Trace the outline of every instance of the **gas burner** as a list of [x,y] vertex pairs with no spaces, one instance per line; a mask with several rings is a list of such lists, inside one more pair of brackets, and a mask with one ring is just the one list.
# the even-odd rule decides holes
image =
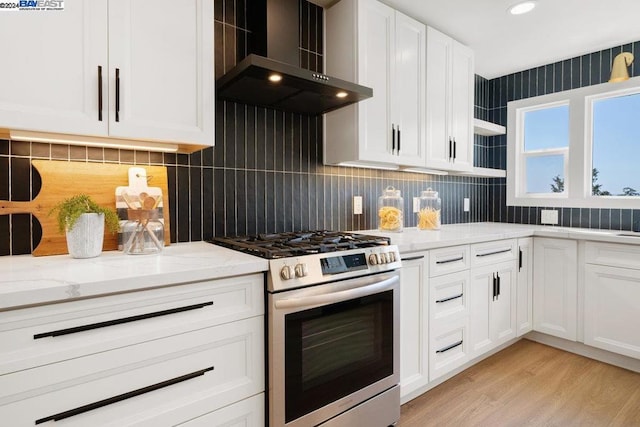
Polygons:
[[390,241],[387,237],[373,236],[354,233],[320,230],[314,231],[289,232],[272,234],[264,234],[230,237],[222,237],[213,239],[209,242],[268,259],[272,259],[303,256],[311,254],[335,252],[377,246],[389,245]]

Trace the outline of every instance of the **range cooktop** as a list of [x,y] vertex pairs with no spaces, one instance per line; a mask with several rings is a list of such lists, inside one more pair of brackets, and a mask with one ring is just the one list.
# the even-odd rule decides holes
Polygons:
[[333,252],[378,246],[387,246],[391,243],[389,238],[378,236],[373,236],[355,233],[320,230],[316,231],[290,232],[271,234],[264,234],[230,237],[221,237],[215,238],[208,242],[268,259],[275,259],[291,257],[296,257],[313,254]]

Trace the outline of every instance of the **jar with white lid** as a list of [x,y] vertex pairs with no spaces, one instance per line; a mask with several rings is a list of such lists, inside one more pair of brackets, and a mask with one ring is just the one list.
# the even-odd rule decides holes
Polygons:
[[401,232],[403,228],[403,209],[404,203],[400,191],[391,186],[388,186],[378,200],[378,227],[380,231]]
[[419,210],[417,213],[417,228],[420,230],[437,230],[441,228],[441,200],[438,195],[438,192],[429,188],[426,190],[421,192]]

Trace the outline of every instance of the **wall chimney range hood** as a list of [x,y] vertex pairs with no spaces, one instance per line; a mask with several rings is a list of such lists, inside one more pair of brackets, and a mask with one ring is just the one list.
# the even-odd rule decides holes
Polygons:
[[373,93],[372,89],[316,72],[298,67],[299,59],[298,45],[299,37],[299,0],[252,0],[248,18],[251,31],[249,42],[250,54],[241,61],[216,82],[216,93],[219,98],[246,104],[262,106],[290,112],[312,115],[322,114],[371,97]]

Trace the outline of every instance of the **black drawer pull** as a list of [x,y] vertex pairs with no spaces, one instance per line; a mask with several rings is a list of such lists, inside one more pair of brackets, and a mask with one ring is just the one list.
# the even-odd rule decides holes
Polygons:
[[511,251],[511,248],[507,248],[509,249],[505,249],[491,252],[486,253],[476,254],[476,257],[482,257],[499,254],[509,252]]
[[449,260],[436,261],[436,264],[444,264],[459,261],[461,261],[465,258],[463,257],[457,257],[459,258],[447,259]]
[[96,402],[78,407],[73,409],[42,418],[35,421],[35,425],[51,421],[58,421],[115,403],[134,397],[188,380],[204,375],[206,372],[213,371],[215,367],[210,367],[198,371],[152,385]]
[[462,292],[461,294],[454,296],[439,300],[434,301],[437,303],[442,303],[456,299],[464,297]]
[[460,341],[449,346],[448,346],[436,351],[436,353],[443,353],[450,350],[463,344],[463,340],[460,340]]
[[424,255],[420,255],[422,256],[417,256],[405,258],[401,258],[401,261],[410,261],[424,259]]
[[34,335],[34,339],[38,339],[48,337],[53,337],[71,334],[105,327],[147,319],[202,308],[206,306],[213,305],[213,301],[203,303],[171,309],[150,313],[101,322],[75,327],[51,331]]

